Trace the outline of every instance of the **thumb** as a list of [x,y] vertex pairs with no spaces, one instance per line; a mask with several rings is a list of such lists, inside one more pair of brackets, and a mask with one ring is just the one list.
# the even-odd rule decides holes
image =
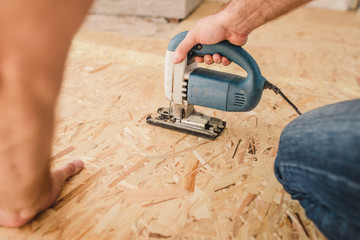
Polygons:
[[196,43],[197,43],[195,39],[192,35],[191,32],[189,32],[183,41],[180,43],[175,51],[173,62],[175,64],[179,63],[184,60],[188,53],[193,47]]

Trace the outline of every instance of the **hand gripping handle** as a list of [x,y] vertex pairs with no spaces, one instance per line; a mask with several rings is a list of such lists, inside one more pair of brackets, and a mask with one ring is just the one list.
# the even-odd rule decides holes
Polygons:
[[[237,46],[232,44],[228,41],[223,41],[216,44],[208,45],[196,44],[190,51],[188,55],[189,57],[199,56],[212,55],[217,53],[228,58],[231,61],[237,64],[247,72],[247,80],[251,80],[255,84],[257,85],[257,88],[262,90],[264,85],[265,79],[262,75],[260,70],[256,62],[249,53],[246,52],[241,46]],[[180,43],[186,36],[188,32],[186,31],[180,33],[173,38],[168,47],[168,50],[174,51]]]

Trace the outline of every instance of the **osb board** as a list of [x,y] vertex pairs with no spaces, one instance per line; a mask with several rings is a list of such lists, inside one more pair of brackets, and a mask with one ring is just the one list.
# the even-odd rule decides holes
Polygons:
[[[153,40],[149,46],[149,39],[120,37],[110,34],[94,33],[84,30],[76,37],[70,56],[57,111],[58,115],[53,147],[52,166],[58,166],[74,159],[83,159],[86,168],[79,174],[68,181],[56,203],[30,223],[19,229],[0,228],[1,239],[325,239],[307,218],[297,202],[291,200],[274,177],[273,168],[280,133],[284,126],[296,117],[292,109],[276,95],[266,91],[258,107],[249,113],[228,113],[210,109],[197,108],[205,113],[227,121],[227,130],[214,142],[147,125],[144,118],[149,114],[155,114],[157,107],[167,105],[163,92],[163,61],[167,40]],[[354,14],[341,14],[337,12],[303,9],[257,30],[250,38],[246,48],[258,62],[265,77],[277,84],[304,112],[327,104],[360,96],[360,72],[359,59],[360,53],[358,20]],[[184,21],[180,29],[190,26],[197,17],[197,11],[188,21]],[[203,11],[214,11],[219,5],[202,5]],[[235,65],[222,70],[239,73]]]
[[[115,33],[111,32],[98,32],[83,28],[78,32],[76,39],[83,42],[91,43],[95,45],[104,45],[110,47],[127,50],[131,50],[140,53],[140,52],[152,54],[159,56],[163,58],[169,43],[168,39],[161,38],[139,37],[135,37],[131,35],[119,35]],[[126,64],[132,64],[130,62]]]
[[159,38],[163,39],[167,37],[169,33],[173,31],[179,23],[175,20],[170,20],[162,18],[145,18],[134,16],[114,16],[106,15],[92,14],[87,16],[86,20],[83,25],[84,28],[88,28],[95,31],[110,32],[128,36],[140,37]]

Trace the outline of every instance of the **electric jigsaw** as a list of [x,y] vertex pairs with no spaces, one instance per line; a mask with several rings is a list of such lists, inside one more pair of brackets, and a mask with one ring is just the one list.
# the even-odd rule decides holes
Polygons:
[[[162,107],[158,108],[158,116],[154,117],[148,116],[146,120],[149,124],[194,135],[214,140],[225,128],[226,122],[218,118],[211,117],[196,111],[194,105],[226,111],[235,112],[243,112],[252,110],[257,106],[261,98],[263,90],[267,88],[273,90],[276,94],[280,94],[300,115],[302,113],[286,97],[281,90],[266,80],[262,75],[256,62],[242,47],[234,45],[227,41],[211,45],[207,45],[197,44],[190,50],[187,57],[181,63],[173,64],[173,58],[175,50],[180,43],[186,36],[187,32],[182,32],[175,36],[171,41],[168,47],[165,58],[165,69],[164,84],[165,96],[170,102],[169,107]],[[238,65],[246,71],[247,75],[246,77],[236,75],[198,67],[194,59],[197,56],[212,55],[216,53],[222,55]]]

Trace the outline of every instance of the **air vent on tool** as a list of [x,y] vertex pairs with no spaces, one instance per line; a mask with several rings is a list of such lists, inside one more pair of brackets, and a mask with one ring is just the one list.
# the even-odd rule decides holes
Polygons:
[[235,100],[234,105],[236,106],[240,106],[240,107],[244,105],[246,101],[245,98],[244,94],[242,93],[236,92],[235,95]]
[[182,100],[185,101],[187,100],[187,96],[188,80],[186,79],[184,79],[182,89]]

